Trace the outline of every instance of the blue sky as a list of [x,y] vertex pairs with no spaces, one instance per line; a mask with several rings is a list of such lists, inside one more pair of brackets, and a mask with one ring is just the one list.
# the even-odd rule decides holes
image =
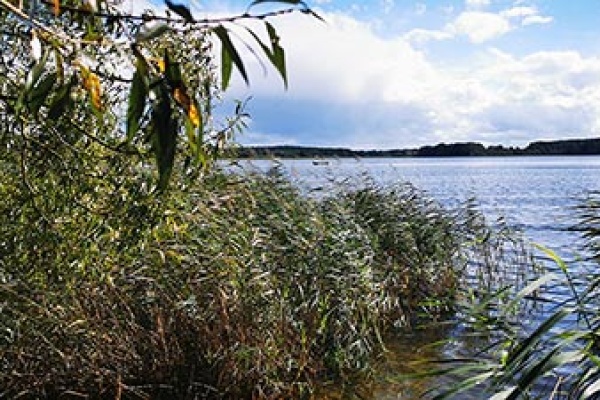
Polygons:
[[[388,0],[362,1],[340,0],[306,0],[326,20],[325,24],[300,13],[271,21],[279,28],[287,54],[290,85],[286,92],[272,69],[265,76],[256,62],[250,56],[251,84],[248,88],[237,78],[226,97],[231,99],[252,96],[248,110],[252,116],[248,131],[237,139],[246,144],[287,144],[349,147],[354,148],[407,148],[442,142],[479,141],[488,144],[522,145],[530,141],[600,136],[600,2],[593,0]],[[191,5],[200,13],[233,13],[245,10],[249,1],[205,1]]]

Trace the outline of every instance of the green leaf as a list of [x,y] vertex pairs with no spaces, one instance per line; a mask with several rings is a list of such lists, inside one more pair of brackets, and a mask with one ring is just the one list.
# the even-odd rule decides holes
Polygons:
[[169,9],[181,17],[187,22],[194,22],[194,19],[189,8],[185,5],[179,4],[174,3],[169,0],[165,0],[165,3]]
[[199,118],[201,122],[199,126],[194,125],[190,119],[186,117],[185,124],[185,130],[187,135],[189,148],[193,157],[194,164],[197,166],[199,165],[203,165],[206,163],[204,149],[204,131],[203,118]]
[[28,74],[25,86],[25,92],[29,92],[37,83],[41,77],[45,69],[48,58],[50,53],[49,49],[46,49],[43,54],[41,58],[33,67]]
[[68,83],[60,87],[53,98],[48,110],[48,118],[56,121],[63,115],[65,111],[71,103],[71,90],[74,84],[74,80],[70,80]]
[[139,129],[142,116],[146,105],[146,101],[148,93],[147,78],[147,69],[143,60],[138,60],[133,77],[128,101],[127,118],[127,142],[131,142],[134,136]]
[[265,22],[271,45],[270,47],[264,44],[257,34],[249,28],[247,28],[248,31],[259,45],[271,63],[277,70],[282,78],[286,89],[288,85],[287,78],[287,74],[285,62],[285,51],[279,44],[280,39],[276,32],[275,28],[269,23]]
[[249,83],[248,77],[242,60],[230,39],[227,29],[221,25],[213,28],[213,31],[221,41],[222,49],[222,87],[224,91],[228,86],[231,73],[231,63],[233,62],[247,84]]
[[519,374],[518,386],[518,390],[514,390],[504,398],[508,400],[515,400],[537,380],[541,378],[551,371],[560,366],[580,362],[583,356],[581,352],[577,351],[561,352],[559,347],[555,347],[529,369]]
[[508,310],[514,309],[522,299],[536,291],[542,286],[551,281],[558,279],[557,275],[553,273],[549,273],[542,276],[538,279],[534,281],[529,284],[518,293],[510,302],[507,307]]
[[596,380],[596,381],[589,385],[585,390],[581,396],[581,400],[586,399],[595,398],[593,397],[600,393],[600,380]]
[[182,79],[182,75],[180,65],[178,62],[173,62],[168,53],[165,49],[164,61],[165,65],[165,76],[171,88],[181,87],[183,83]]
[[490,400],[505,400],[511,396],[512,396],[514,392],[519,390],[518,386],[511,386],[497,393],[490,398]]
[[269,22],[265,22],[273,50],[272,55],[270,59],[273,65],[279,72],[284,82],[285,87],[287,88],[288,81],[287,80],[287,73],[285,59],[285,52],[283,48],[279,45],[280,39],[275,29]]
[[232,60],[230,54],[226,49],[225,46],[222,46],[221,53],[221,87],[224,92],[229,84],[232,72]]
[[58,73],[54,72],[47,75],[42,79],[29,92],[26,98],[27,104],[31,112],[37,117],[40,108],[44,103],[55,84],[57,79],[57,74]]
[[[515,371],[515,375],[523,367],[522,363],[528,361],[528,357],[532,352],[536,350],[536,345],[542,340],[545,333],[547,332],[566,316],[574,310],[568,308],[564,308],[559,310],[554,314],[549,317],[532,333],[521,341],[520,341],[518,345],[509,355],[507,362],[507,370],[511,370]],[[509,377],[511,374],[507,374]]]
[[213,159],[211,157],[208,153],[205,147],[204,146],[199,149],[197,160],[198,165],[200,166],[202,170],[208,170],[212,164]]
[[462,392],[470,389],[484,382],[493,376],[495,372],[493,371],[487,371],[472,377],[467,378],[458,383],[454,385],[448,390],[439,395],[432,398],[435,400],[441,400],[451,398],[455,395]]
[[566,264],[562,258],[551,249],[541,245],[537,244],[532,244],[539,250],[546,254],[548,257],[552,259],[561,270],[564,274],[568,272],[568,268]]
[[260,46],[265,54],[270,58],[272,55],[272,49],[268,46],[264,44],[264,43],[252,29],[247,27],[246,29],[253,37]]
[[64,82],[64,60],[60,51],[58,48],[53,48],[53,51],[55,59],[55,63],[57,71],[57,75],[59,84],[62,85]]
[[164,191],[168,185],[174,162],[175,155],[178,125],[173,115],[169,93],[167,89],[164,85],[158,85],[154,91],[156,99],[152,105],[152,121],[151,140],[153,149],[157,163],[159,174],[159,181],[157,187],[158,192]]
[[140,43],[154,39],[158,37],[171,30],[168,24],[164,23],[159,23],[152,26],[144,25],[139,31],[136,35],[135,38],[136,43]]
[[196,126],[188,119],[186,119],[185,124],[185,129],[188,140],[188,144],[190,148],[192,155],[197,156],[198,152],[197,137],[196,130]]

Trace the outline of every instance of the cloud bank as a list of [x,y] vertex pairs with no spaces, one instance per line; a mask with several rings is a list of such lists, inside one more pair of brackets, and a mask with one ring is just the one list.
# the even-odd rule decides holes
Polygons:
[[[441,142],[478,141],[488,144],[520,145],[532,140],[572,137],[590,137],[600,134],[600,57],[582,55],[579,51],[540,51],[518,56],[494,46],[494,40],[513,31],[551,22],[553,18],[541,15],[535,7],[519,5],[495,12],[486,11],[491,2],[483,0],[469,0],[464,11],[455,15],[439,30],[416,29],[394,36],[381,36],[375,25],[339,12],[320,12],[328,23],[321,23],[303,15],[292,15],[276,21],[288,56],[290,87],[286,93],[273,70],[263,79],[257,62],[251,65],[253,81],[249,89],[238,83],[229,95],[235,97],[253,96],[249,110],[253,117],[248,135],[240,140],[249,144],[295,144],[368,148],[412,147]],[[428,47],[429,43],[469,47],[469,62],[447,64]]]

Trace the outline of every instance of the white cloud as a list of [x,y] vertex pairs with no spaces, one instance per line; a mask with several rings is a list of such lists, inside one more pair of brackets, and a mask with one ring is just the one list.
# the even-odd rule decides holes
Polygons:
[[531,15],[533,16],[528,16],[522,20],[522,25],[525,26],[536,24],[547,24],[553,22],[554,18],[550,16]]
[[446,31],[421,29],[417,28],[410,31],[405,34],[404,37],[406,40],[412,43],[425,43],[431,41],[436,41],[447,40],[453,38],[452,34]]
[[[285,17],[278,25],[288,57],[290,90],[284,95],[275,73],[271,72],[269,79],[260,80],[260,70],[256,65],[251,68],[252,85],[249,91],[256,96],[249,109],[254,118],[250,131],[263,133],[247,138],[253,143],[290,143],[349,146],[354,147],[410,147],[446,141],[478,140],[485,143],[522,144],[531,140],[600,135],[600,58],[586,57],[575,51],[555,51],[537,52],[521,57],[494,48],[478,53],[477,63],[468,63],[460,69],[451,65],[439,66],[427,52],[418,50],[412,43],[431,38],[441,40],[450,32],[416,29],[401,37],[385,38],[378,36],[372,26],[342,14],[322,13],[328,22],[323,24],[301,15]],[[492,33],[476,33],[466,29],[475,41],[493,37]]]
[[511,30],[511,26],[508,20],[500,15],[492,13],[476,11],[467,11],[460,14],[452,23],[447,26],[447,31],[456,34],[466,35],[472,43],[482,43],[505,34]]
[[[290,72],[290,87],[296,96],[304,98],[314,98],[317,92],[320,99],[328,99],[338,101],[366,101],[386,90],[390,79],[404,82],[408,91],[417,82],[426,77],[431,67],[422,54],[401,37],[384,40],[375,34],[371,25],[356,20],[346,15],[333,13],[322,13],[328,23],[321,23],[311,18],[301,15],[294,15],[283,18],[276,22],[289,58]],[[280,84],[261,86],[253,85],[252,89],[280,91]],[[260,71],[256,64],[254,69]],[[297,71],[301,71],[299,77]]]
[[526,26],[536,24],[546,24],[550,23],[554,20],[553,17],[540,15],[540,14],[537,8],[529,6],[515,6],[515,7],[502,11],[500,15],[509,19],[515,19],[518,23],[519,21],[521,26]]
[[481,131],[496,132],[497,137],[502,131],[509,135],[518,135],[531,138],[531,135],[544,135],[549,138],[556,138],[564,136],[590,136],[599,132],[598,119],[599,106],[597,102],[600,95],[600,58],[585,58],[577,52],[539,52],[520,58],[516,58],[508,54],[495,51],[485,67],[473,74],[472,78],[483,85],[490,101],[482,108],[473,112],[470,116],[471,121],[477,121]]
[[501,15],[509,18],[516,17],[526,17],[536,15],[538,14],[537,8],[533,7],[517,6],[519,7],[514,7],[503,11],[500,13]]
[[[499,37],[517,28],[535,24],[546,24],[552,22],[553,18],[549,16],[542,16],[536,7],[519,5],[501,11],[496,13],[492,12],[467,10],[458,15],[457,18],[446,26],[445,31],[455,35],[466,35],[472,43],[479,44]],[[473,0],[478,4],[482,4],[477,0]]]

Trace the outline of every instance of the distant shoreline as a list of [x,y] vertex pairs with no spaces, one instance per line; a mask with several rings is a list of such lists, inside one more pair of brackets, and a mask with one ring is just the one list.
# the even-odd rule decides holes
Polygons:
[[230,156],[243,159],[272,158],[307,159],[322,158],[383,158],[414,157],[486,157],[525,156],[553,156],[600,155],[600,139],[571,139],[569,140],[545,141],[532,142],[523,148],[515,147],[505,147],[501,145],[485,146],[478,142],[442,143],[432,146],[424,146],[417,149],[367,150],[355,150],[344,148],[315,147],[305,146],[243,146],[234,150]]

